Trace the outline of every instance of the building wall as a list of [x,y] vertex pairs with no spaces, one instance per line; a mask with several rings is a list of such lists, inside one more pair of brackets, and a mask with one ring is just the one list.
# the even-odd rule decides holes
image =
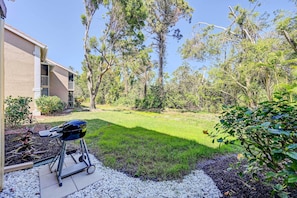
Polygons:
[[[14,34],[9,31],[5,29],[4,38],[4,60],[5,76],[4,80],[5,84],[5,92],[4,94],[5,98],[11,95],[11,96],[15,97],[19,96],[30,97],[34,98],[34,94],[33,90],[34,86],[34,55],[35,45]],[[34,107],[33,102],[31,106],[32,110]]]
[[[11,95],[13,98],[20,96],[27,97],[31,97],[34,101],[30,105],[33,115],[40,115],[34,100],[40,97],[41,95],[41,56],[46,56],[46,46],[40,45],[35,43],[35,41],[30,40],[31,38],[26,37],[22,37],[22,34],[15,33],[14,30],[10,31],[8,27],[4,33],[4,63],[5,75],[4,79],[5,87],[4,97],[6,98]],[[49,80],[50,78],[49,91],[49,96],[58,96],[68,105],[68,75],[69,71],[61,66],[53,63],[49,60],[50,67]]]
[[61,98],[67,105],[68,103],[68,71],[56,66],[53,66],[50,73],[50,89],[49,94],[52,96],[57,96]]

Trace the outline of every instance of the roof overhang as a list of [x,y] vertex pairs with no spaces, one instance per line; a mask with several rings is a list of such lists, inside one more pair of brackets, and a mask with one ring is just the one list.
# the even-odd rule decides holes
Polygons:
[[61,65],[49,59],[46,59],[46,61],[42,63],[47,64],[52,66],[56,66],[61,68],[75,75],[77,75],[77,73],[72,70]]
[[41,51],[41,61],[46,61],[47,52],[48,50],[47,45],[44,44],[36,40],[22,32],[18,30],[7,24],[5,24],[4,26],[4,30],[5,29],[26,40],[39,47],[40,47]]
[[40,46],[38,47],[45,49],[43,48],[47,48],[48,47],[44,44],[36,40],[22,32],[7,24],[6,25],[5,23],[4,28],[7,30],[21,37],[35,45]]

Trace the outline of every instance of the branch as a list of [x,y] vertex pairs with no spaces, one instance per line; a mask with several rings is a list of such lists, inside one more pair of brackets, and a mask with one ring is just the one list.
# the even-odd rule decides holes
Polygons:
[[231,97],[235,99],[237,99],[237,98],[233,96],[229,93],[225,91],[220,89],[219,91],[225,94],[230,96]]
[[[255,43],[255,42],[250,35],[248,31],[244,28],[243,28],[242,24],[238,24],[240,27],[242,31],[254,45]],[[233,17],[234,17],[236,21],[237,17],[237,16],[234,11],[232,7],[230,5],[229,8]]]
[[242,30],[248,38],[254,45],[255,43],[255,42],[251,37],[247,30],[243,28]]
[[286,39],[292,47],[297,54],[297,46],[295,42],[293,41],[295,40],[292,40],[286,30],[283,30],[284,35]]
[[[241,87],[246,91],[248,90],[248,88],[239,82],[237,80],[233,75],[229,75],[235,82],[237,84]],[[227,72],[227,71],[223,71],[227,74],[225,75],[231,74]]]
[[212,26],[219,29],[223,29],[222,30],[230,32],[232,34],[237,36],[237,34],[236,33],[231,31],[232,30],[228,30],[228,28],[221,26],[216,25],[207,23],[205,22],[199,22],[197,23],[198,25],[201,24],[209,26]]

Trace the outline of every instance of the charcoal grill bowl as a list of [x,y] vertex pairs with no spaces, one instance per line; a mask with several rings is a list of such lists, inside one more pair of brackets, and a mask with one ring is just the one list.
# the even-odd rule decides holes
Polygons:
[[87,131],[87,125],[86,121],[80,120],[72,120],[67,122],[66,122],[59,126],[62,130],[61,131],[62,135],[60,138],[61,140],[66,141],[78,139],[84,137]]

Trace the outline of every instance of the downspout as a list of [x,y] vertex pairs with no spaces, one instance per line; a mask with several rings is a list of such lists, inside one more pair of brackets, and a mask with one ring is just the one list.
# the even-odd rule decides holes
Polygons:
[[4,143],[5,145],[4,125],[4,20],[6,16],[6,7],[3,0],[0,0],[0,12],[1,16],[0,21],[0,193],[3,189],[4,183],[4,170],[5,152],[5,148]]

